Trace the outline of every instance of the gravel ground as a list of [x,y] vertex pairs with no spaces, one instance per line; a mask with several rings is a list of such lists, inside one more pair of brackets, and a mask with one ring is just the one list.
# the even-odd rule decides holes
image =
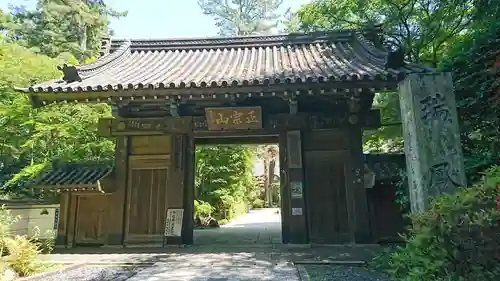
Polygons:
[[137,273],[141,268],[134,266],[93,266],[89,265],[63,272],[43,278],[43,281],[122,281],[126,280]]
[[351,266],[342,266],[320,265],[303,265],[309,276],[311,281],[389,281],[389,279],[383,277],[378,274],[370,272],[365,269],[361,267]]

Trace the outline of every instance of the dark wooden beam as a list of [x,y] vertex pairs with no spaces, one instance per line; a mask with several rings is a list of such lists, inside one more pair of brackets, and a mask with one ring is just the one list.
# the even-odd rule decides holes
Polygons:
[[152,118],[104,118],[99,120],[98,130],[100,135],[108,137],[114,136],[133,135],[159,135],[167,133],[173,133],[194,134],[200,136],[205,136],[240,135],[259,134],[263,135],[276,134],[279,132],[289,130],[314,130],[329,129],[347,127],[354,125],[362,125],[357,122],[362,122],[372,129],[380,126],[380,113],[376,111],[369,112],[366,117],[359,120],[350,120],[348,112],[339,111],[327,114],[297,113],[296,115],[284,114],[276,114],[263,116],[262,129],[241,129],[209,131],[206,118],[203,116],[195,116]]
[[238,144],[277,144],[279,140],[277,135],[274,136],[248,137],[247,136],[243,137],[203,137],[195,139],[195,145],[215,145]]

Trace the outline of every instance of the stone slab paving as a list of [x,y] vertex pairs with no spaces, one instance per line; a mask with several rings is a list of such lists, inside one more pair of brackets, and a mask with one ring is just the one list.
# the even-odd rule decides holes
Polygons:
[[170,258],[166,261],[159,262],[148,268],[142,270],[127,280],[130,281],[158,281],[162,280],[167,281],[257,281],[261,280],[278,281],[299,281],[297,270],[291,262],[277,262],[272,261],[269,254],[257,253],[221,253],[217,254],[185,254]]
[[[113,268],[91,267],[92,264],[96,265],[111,264],[118,267],[124,264],[141,264],[140,270],[134,271],[134,275],[126,280],[133,281],[154,281],[158,280],[173,281],[255,281],[259,280],[290,281],[299,281],[298,271],[292,262],[307,260],[311,261],[332,260],[369,260],[379,248],[371,246],[349,246],[317,247],[309,245],[280,245],[281,239],[280,213],[275,209],[262,209],[252,211],[247,215],[233,221],[229,224],[218,229],[196,230],[195,235],[195,245],[187,247],[125,248],[88,248],[56,249],[56,254],[40,256],[41,261],[56,263],[84,263],[88,265],[80,270],[88,273],[92,272],[96,275],[107,275],[117,269]],[[83,273],[74,271],[75,281],[86,281],[78,279]],[[88,279],[92,280],[108,280],[106,279]]]
[[[370,260],[375,252],[373,246],[360,247],[344,246],[303,248],[305,247],[277,248],[269,247],[265,248],[206,246],[193,246],[184,248],[104,249],[94,249],[86,248],[68,249],[79,253],[71,254],[62,254],[42,255],[41,259],[47,262],[64,263],[110,264],[115,267],[127,263],[140,264],[141,270],[126,280],[133,281],[154,281],[158,280],[173,281],[255,281],[259,280],[292,281],[300,281],[297,270],[293,262],[304,261],[341,260]],[[365,280],[357,278],[347,279],[348,280]],[[354,275],[346,270],[349,276]],[[90,254],[96,250],[100,252]],[[78,272],[75,276],[80,276]]]

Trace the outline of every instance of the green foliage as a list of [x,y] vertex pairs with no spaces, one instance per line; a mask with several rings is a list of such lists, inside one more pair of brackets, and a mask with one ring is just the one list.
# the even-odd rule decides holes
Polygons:
[[227,146],[201,146],[196,149],[196,177],[195,181],[196,189],[195,191],[197,199],[207,203],[214,208],[212,216],[217,219],[229,219],[247,212],[248,204],[252,200],[246,194],[252,194],[252,190],[255,186],[252,173],[253,169],[253,154],[251,150],[245,147],[237,145],[229,145]]
[[57,159],[74,160],[97,160],[111,158],[114,154],[114,146],[113,141],[97,136],[97,120],[101,117],[107,117],[111,115],[111,110],[109,106],[104,104],[89,105],[81,104],[71,105],[67,104],[47,106],[39,109],[32,108],[28,97],[20,93],[13,91],[13,87],[26,87],[32,84],[56,78],[60,75],[56,67],[60,61],[67,61],[72,59],[70,55],[63,55],[56,60],[33,52],[16,44],[2,42],[0,46],[0,126],[3,130],[0,134],[0,186],[4,185],[2,181],[14,177],[8,184],[2,187],[1,193],[11,193],[15,196],[32,196],[39,197],[43,194],[28,189],[20,188],[26,179],[33,178],[39,170],[40,166]]
[[400,179],[396,184],[396,203],[398,203],[404,213],[408,213],[410,210],[409,186],[408,181],[408,176],[406,170],[407,169],[402,169],[400,170],[399,171],[399,175]]
[[214,0],[199,0],[198,3],[204,14],[215,18],[216,26],[220,29],[219,34],[226,36],[244,35],[263,34],[271,32],[273,28],[276,28],[280,22],[281,15],[277,13],[284,0],[234,0],[230,1]]
[[225,219],[222,219],[218,221],[218,224],[221,225],[225,225],[229,223],[229,220]]
[[453,195],[444,195],[434,200],[429,210],[421,214],[412,215],[412,226],[406,239],[406,245],[377,258],[374,265],[384,271],[396,281],[418,281],[422,280],[431,281],[472,280],[491,281],[500,279],[500,266],[498,259],[500,252],[500,167],[492,167],[487,172],[480,183],[473,187],[464,189]]
[[403,142],[401,120],[401,116],[398,93],[386,93],[382,94],[376,94],[374,100],[374,108],[379,109],[381,114],[381,123],[385,125],[375,130],[368,130],[364,132],[364,150],[373,153],[392,153],[403,152],[404,145]]
[[[8,254],[10,258],[6,260],[6,264],[21,277],[30,275],[41,272],[45,269],[46,265],[42,264],[38,259],[38,255],[41,253],[50,253],[54,246],[55,238],[55,234],[53,231],[49,231],[42,240],[40,235],[40,231],[37,227],[32,234],[31,237],[15,235],[12,229],[13,225],[21,218],[18,216],[12,216],[9,210],[2,206],[0,208],[0,258]],[[0,260],[0,273],[3,273],[3,264]]]
[[13,235],[12,230],[12,226],[21,218],[18,216],[12,216],[9,210],[3,205],[1,205],[0,208],[0,258],[4,256],[7,252],[5,242],[7,238],[12,236]]
[[35,10],[27,10],[22,8],[18,8],[13,11],[14,17],[10,22],[4,25],[9,28],[8,37],[20,44],[37,52],[53,57],[65,52],[69,52],[75,57],[81,60],[92,57],[99,51],[101,44],[101,39],[109,34],[108,26],[110,17],[120,18],[127,15],[125,13],[120,13],[111,9],[105,5],[104,1],[57,0],[38,0],[37,5]]
[[[297,14],[302,30],[308,30],[368,27],[383,22],[384,40],[403,48],[409,61],[437,67],[441,70],[453,72],[462,140],[469,183],[478,180],[478,173],[491,165],[500,159],[499,103],[500,99],[498,80],[499,67],[493,67],[498,62],[499,23],[497,19],[500,14],[500,6],[497,2],[488,0],[431,1],[413,0],[406,1],[394,0],[360,1],[350,0],[316,0],[300,9]],[[376,95],[375,106],[382,111],[382,124],[392,124],[376,130],[365,132],[364,147],[366,151],[377,152],[393,152],[402,151],[403,144],[399,113],[399,100],[396,94]]]
[[452,71],[454,76],[458,115],[460,122],[462,145],[466,162],[467,173],[470,182],[477,180],[478,173],[493,164],[498,163],[500,156],[500,91],[498,80],[500,69],[498,62],[498,45],[500,41],[500,22],[496,21],[485,27],[481,24],[462,41],[454,46],[441,64],[441,70]]
[[194,214],[195,218],[206,218],[211,217],[211,215],[215,210],[215,208],[208,203],[203,201],[197,200],[195,200],[194,203]]
[[40,261],[38,261],[37,257],[41,252],[37,244],[32,242],[28,237],[24,236],[15,236],[14,238],[10,238],[5,239],[5,244],[7,248],[10,255],[7,261],[8,265],[22,277],[32,275],[39,272],[43,271],[43,266]]
[[[25,188],[17,190],[16,194],[28,198],[41,198],[45,197],[42,190],[32,189],[25,185],[37,178],[42,172],[46,171],[51,167],[51,163],[47,161],[43,162],[44,163],[28,165],[24,167],[16,174],[2,186],[2,190],[7,193],[14,193],[18,186],[22,186]],[[53,195],[52,193],[48,196]]]
[[367,1],[345,0],[317,0],[305,6],[297,13],[302,24],[302,28],[306,30],[325,29],[334,29],[370,27],[383,22],[384,32],[388,40],[403,48],[408,60],[419,63],[425,63],[433,66],[437,65],[439,58],[453,42],[461,36],[462,32],[468,28],[471,22],[473,12],[470,0],[442,1],[437,2],[417,0],[387,0]]
[[51,230],[47,230],[42,237],[41,231],[38,226],[36,227],[35,227],[31,236],[30,239],[33,244],[37,245],[39,252],[45,254],[51,254],[55,246],[56,232],[57,231]]

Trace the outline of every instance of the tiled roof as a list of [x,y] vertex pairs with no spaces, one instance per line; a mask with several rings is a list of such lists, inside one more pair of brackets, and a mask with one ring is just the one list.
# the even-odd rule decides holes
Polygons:
[[425,72],[426,68],[407,63],[399,69],[386,69],[388,52],[377,47],[363,36],[361,32],[348,30],[327,33],[323,32],[318,33],[226,38],[177,39],[155,40],[113,40],[108,53],[101,57],[94,63],[74,68],[70,66],[60,68],[66,73],[64,79],[46,82],[22,90],[33,92],[83,92],[130,89],[194,88],[286,84],[316,82],[357,81],[357,80],[372,81],[400,80],[407,74],[413,72]]
[[52,188],[74,190],[78,190],[101,191],[99,181],[110,175],[114,170],[112,163],[85,163],[65,163],[55,164],[53,168],[40,176],[31,183],[33,185],[45,188]]
[[376,180],[397,180],[401,178],[400,172],[406,170],[406,159],[404,154],[366,154],[365,157],[368,168],[375,173]]

